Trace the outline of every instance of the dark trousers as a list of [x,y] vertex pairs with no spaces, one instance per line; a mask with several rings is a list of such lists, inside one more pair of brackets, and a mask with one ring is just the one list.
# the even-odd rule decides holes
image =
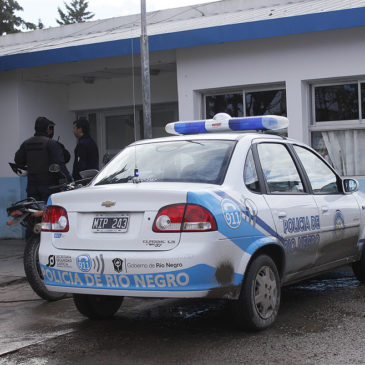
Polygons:
[[[51,191],[50,191],[48,186],[46,185],[30,184],[28,184],[27,189],[27,198],[31,197],[37,200],[38,201],[43,201],[46,205],[49,196],[51,195]],[[29,240],[32,235],[34,234],[32,230],[31,232],[27,227],[25,236],[26,240]]]
[[46,205],[48,198],[51,194],[52,193],[47,185],[29,184],[28,183],[27,190],[27,196],[35,199],[38,201],[43,201]]

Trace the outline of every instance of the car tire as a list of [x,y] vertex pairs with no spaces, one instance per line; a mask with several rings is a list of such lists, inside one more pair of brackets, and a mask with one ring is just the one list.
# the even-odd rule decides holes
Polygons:
[[123,301],[124,297],[116,296],[93,295],[79,294],[73,294],[73,299],[76,307],[81,314],[89,318],[94,320],[112,318],[119,309]]
[[363,251],[360,260],[352,264],[352,268],[355,275],[358,280],[363,284],[365,284],[365,251]]
[[265,329],[272,325],[276,319],[280,305],[281,289],[280,279],[277,268],[273,260],[268,255],[259,255],[250,263],[244,277],[239,299],[232,302],[232,309],[235,323],[242,329],[257,331]]
[[32,234],[26,241],[26,245],[25,245],[23,262],[24,264],[24,270],[29,284],[36,294],[42,298],[48,301],[56,301],[65,298],[68,294],[60,292],[49,291],[46,287],[43,280],[43,275],[40,267],[39,260],[40,234]]

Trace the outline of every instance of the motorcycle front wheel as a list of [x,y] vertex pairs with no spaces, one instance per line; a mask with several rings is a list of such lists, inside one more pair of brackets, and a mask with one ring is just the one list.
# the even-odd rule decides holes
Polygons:
[[43,280],[43,276],[40,268],[39,259],[39,255],[38,255],[40,243],[40,235],[34,234],[26,240],[26,244],[24,252],[24,268],[27,279],[31,287],[37,295],[44,299],[48,301],[56,301],[65,298],[67,294],[58,292],[48,291],[45,285]]

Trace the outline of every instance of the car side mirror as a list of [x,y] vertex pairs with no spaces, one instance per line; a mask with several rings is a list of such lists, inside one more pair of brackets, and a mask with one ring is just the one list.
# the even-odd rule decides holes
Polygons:
[[357,180],[353,179],[343,179],[343,188],[345,193],[351,193],[355,192],[359,190],[359,183]]
[[90,178],[90,179],[96,176],[99,172],[98,170],[94,169],[87,169],[89,170],[84,170],[79,172],[80,175],[82,179],[85,179]]

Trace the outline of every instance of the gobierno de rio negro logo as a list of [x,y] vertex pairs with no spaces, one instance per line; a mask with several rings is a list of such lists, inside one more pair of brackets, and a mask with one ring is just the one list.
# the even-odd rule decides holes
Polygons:
[[341,211],[337,210],[335,216],[334,222],[335,228],[336,230],[340,230],[344,229],[345,225],[344,217]]
[[341,211],[337,210],[334,219],[334,229],[335,227],[334,234],[337,240],[338,239],[342,238],[344,234],[345,222],[344,217]]
[[86,254],[81,254],[83,255],[79,255],[76,260],[78,267],[82,272],[86,272],[90,271],[91,267],[91,260],[90,256]]

